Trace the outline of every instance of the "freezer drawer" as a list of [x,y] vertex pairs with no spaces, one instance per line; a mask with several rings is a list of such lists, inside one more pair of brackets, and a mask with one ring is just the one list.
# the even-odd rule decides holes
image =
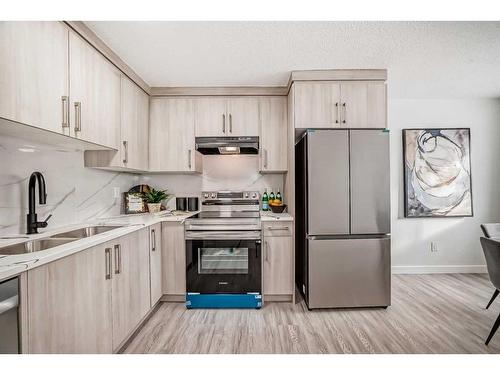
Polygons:
[[344,239],[316,239],[308,241],[308,257],[309,265],[307,294],[306,298],[309,308],[373,307],[378,306],[389,306],[391,302],[391,280],[390,237],[382,238]]

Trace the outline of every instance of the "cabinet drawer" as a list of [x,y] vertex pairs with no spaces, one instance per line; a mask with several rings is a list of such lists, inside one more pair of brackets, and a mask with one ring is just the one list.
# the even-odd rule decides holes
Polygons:
[[263,224],[262,222],[262,227],[264,234],[265,237],[275,237],[292,236],[293,224],[292,222],[286,223],[285,223],[264,222]]

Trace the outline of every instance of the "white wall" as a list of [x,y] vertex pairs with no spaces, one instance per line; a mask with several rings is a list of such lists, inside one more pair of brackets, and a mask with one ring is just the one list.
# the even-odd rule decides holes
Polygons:
[[[47,146],[8,137],[0,136],[0,235],[26,233],[26,216],[28,209],[28,179],[33,171],[41,171],[46,181],[47,204],[40,206],[38,202],[38,189],[36,193],[36,199],[38,219],[42,221],[49,213],[54,214],[49,222],[49,228],[75,223],[95,218],[111,216],[120,214],[121,200],[113,198],[113,188],[118,187],[122,193],[137,183],[138,177],[128,174],[89,169],[83,167],[83,151],[59,151]],[[18,149],[33,149],[35,152],[22,152]]]
[[[407,100],[393,99],[388,102],[389,111],[388,120],[391,136],[391,178],[392,200],[392,258],[394,272],[421,272],[432,271],[436,272],[457,271],[484,271],[484,259],[479,241],[481,233],[479,225],[485,222],[500,222],[500,100]],[[403,179],[402,128],[420,128],[421,127],[471,127],[471,139],[472,189],[474,218],[445,218],[405,219],[403,213]],[[430,253],[430,241],[436,242],[438,251]]]
[[[140,181],[157,189],[168,189],[168,192],[177,196],[197,196],[203,191],[233,190],[252,191],[259,191],[261,194],[265,189],[280,188],[283,195],[283,174],[259,174],[258,163],[259,159],[257,155],[227,155],[223,156],[211,155],[205,155],[203,158],[203,173],[191,175],[160,175],[154,174],[141,176]],[[175,198],[168,202],[168,207],[175,208]]]

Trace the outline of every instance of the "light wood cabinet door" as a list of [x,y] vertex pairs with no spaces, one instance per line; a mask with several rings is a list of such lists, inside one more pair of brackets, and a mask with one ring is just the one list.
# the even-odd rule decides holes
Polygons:
[[112,353],[112,311],[111,280],[106,278],[110,257],[105,253],[110,251],[111,244],[107,243],[86,250],[28,271],[28,314],[29,328],[28,332],[30,353]]
[[259,136],[259,102],[258,98],[250,97],[241,97],[239,98],[231,98],[227,99],[227,126],[225,134],[227,136]]
[[65,25],[59,22],[8,22],[2,21],[0,25],[0,117],[25,124],[64,134],[69,135],[69,127],[64,127],[63,110],[67,115],[68,105],[61,100],[69,95],[68,78],[68,30]]
[[342,101],[341,116],[342,117],[341,126],[348,128],[386,128],[386,86],[384,82],[346,82],[341,84],[341,97]]
[[186,290],[186,255],[184,229],[184,224],[176,222],[164,222],[162,225],[162,273],[163,277],[162,284],[163,294],[181,296],[185,296]]
[[336,128],[340,127],[340,109],[341,95],[340,84],[336,82],[324,81],[317,81],[313,82],[298,82],[294,83],[294,104],[295,128]]
[[160,299],[162,295],[162,243],[161,222],[150,227],[150,262],[151,294],[151,307],[153,307]]
[[287,135],[287,97],[265,97],[260,99],[259,107],[260,119],[260,172],[282,172],[287,171],[287,156],[288,158],[287,147],[288,142]]
[[202,166],[202,158],[200,153],[195,150],[194,123],[194,103],[193,99],[178,98],[151,98],[150,102],[149,159],[149,168],[151,171],[176,172],[201,172]]
[[148,152],[149,144],[148,126],[149,118],[149,96],[128,78],[122,75],[121,82],[121,155],[121,160],[124,166],[132,169],[141,170],[148,170],[149,150]]
[[194,99],[195,117],[195,134],[197,137],[206,136],[229,136],[229,120],[227,117],[227,99],[218,97],[203,97],[201,98]]
[[71,130],[77,138],[118,150],[119,146],[120,118],[120,106],[121,76],[118,70],[97,51],[84,40],[73,32],[70,32],[69,39],[70,85],[70,95],[71,103],[70,108]]
[[293,260],[293,245],[291,236],[264,236],[264,265],[263,269],[264,277],[264,294],[273,296],[278,295],[292,295],[294,291],[293,269],[294,265]]
[[113,312],[113,350],[116,350],[133,331],[150,309],[150,285],[149,262],[149,230],[146,228],[122,237],[114,241],[113,248],[112,302]]

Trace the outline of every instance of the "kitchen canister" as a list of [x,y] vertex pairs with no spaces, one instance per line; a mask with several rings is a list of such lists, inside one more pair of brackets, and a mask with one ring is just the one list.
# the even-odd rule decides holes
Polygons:
[[185,197],[177,197],[176,200],[176,210],[179,211],[187,211],[187,198]]
[[197,197],[188,197],[188,211],[198,211],[199,207],[199,198]]

